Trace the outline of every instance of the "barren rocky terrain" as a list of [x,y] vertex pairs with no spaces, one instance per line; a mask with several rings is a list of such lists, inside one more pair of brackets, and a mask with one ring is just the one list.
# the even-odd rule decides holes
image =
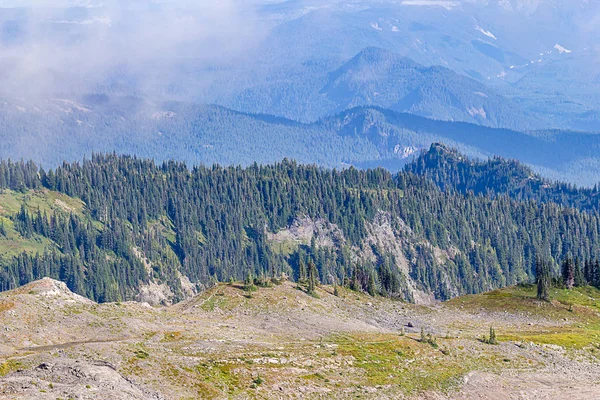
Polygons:
[[[0,399],[81,399],[362,398],[385,399],[411,398],[432,399],[600,399],[600,292],[590,287],[573,291],[553,290],[553,303],[541,303],[533,298],[533,287],[517,287],[428,306],[419,306],[382,298],[375,298],[340,288],[336,297],[331,287],[321,286],[313,298],[288,281],[248,294],[239,284],[219,285],[187,301],[168,307],[154,308],[142,303],[97,304],[70,292],[64,284],[48,278],[0,295]],[[482,341],[492,325],[500,342],[493,346]],[[420,341],[421,331],[431,335],[431,343]]]

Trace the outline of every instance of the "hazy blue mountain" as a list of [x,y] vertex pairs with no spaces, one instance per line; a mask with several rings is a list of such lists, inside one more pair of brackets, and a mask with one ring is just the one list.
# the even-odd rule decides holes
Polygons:
[[506,129],[490,128],[467,123],[440,121],[425,118],[411,114],[399,113],[383,109],[360,107],[342,113],[322,122],[341,135],[368,138],[370,142],[375,144],[382,158],[401,158],[417,149],[427,149],[431,143],[442,142],[459,149],[463,153],[471,157],[486,158],[496,155],[519,160],[533,167],[537,171],[552,179],[561,179],[582,184],[593,185],[598,182],[598,160],[597,155],[600,148],[600,134],[566,131],[539,131],[527,133]]
[[76,161],[95,152],[113,152],[133,154],[158,160],[177,159],[193,164],[208,164],[247,165],[254,162],[271,163],[288,157],[303,163],[314,163],[329,167],[342,167],[353,165],[360,167],[383,166],[397,171],[422,149],[427,149],[433,142],[443,142],[471,156],[483,158],[496,155],[520,160],[548,176],[593,185],[600,170],[600,135],[563,131],[543,131],[525,133],[513,130],[489,128],[474,124],[433,120],[411,114],[370,107],[357,107],[307,125],[278,117],[237,112],[218,106],[175,102],[153,103],[133,97],[111,97],[103,95],[90,95],[76,101],[56,98],[34,103],[15,99],[0,102],[0,158],[33,159],[49,166],[60,164],[63,160]]
[[306,163],[316,163],[326,166],[342,166],[345,160],[378,159],[378,152],[366,139],[344,138],[326,129],[320,124],[303,124],[277,117],[245,114],[216,106],[171,102],[156,104],[133,97],[110,97],[103,95],[92,95],[78,100],[54,99],[38,103],[13,102],[0,105],[0,153],[3,158],[24,158],[37,160],[48,166],[58,165],[64,160],[77,161],[96,152],[115,152],[153,158],[160,161],[169,159],[184,160],[191,164],[207,164],[248,165],[254,162],[271,163],[287,157]]
[[[9,1],[0,2],[0,69],[3,82],[1,93],[8,97],[79,95],[87,93],[143,97],[157,103],[168,100],[214,104],[246,112],[276,115],[308,123],[355,105],[375,105],[439,119],[459,120],[515,129],[548,128],[600,130],[600,83],[596,51],[600,38],[594,21],[600,14],[598,3],[581,0],[507,1],[415,1],[383,2],[364,0],[349,2],[333,0],[253,1],[229,7],[220,3],[176,0],[155,2],[136,2],[53,1],[38,7],[35,2]],[[426,78],[407,95],[401,96],[408,87],[393,86],[399,69],[386,70],[382,60],[364,63],[363,68],[385,73],[380,81],[356,85],[353,74],[332,81],[330,76],[345,69],[361,52],[374,47],[386,50],[392,59],[411,58]],[[468,92],[481,92],[489,96],[478,99]],[[355,89],[357,93],[341,93],[343,89]],[[376,97],[370,88],[378,88]]]
[[[372,46],[379,47],[409,58],[425,66],[440,65],[493,87],[501,94],[512,99],[524,109],[535,114],[542,113],[551,126],[598,130],[598,120],[589,116],[597,109],[598,83],[589,78],[598,76],[595,49],[600,37],[593,21],[600,13],[598,2],[578,1],[454,1],[440,2],[428,1],[372,2],[366,1],[349,3],[328,1],[314,2],[292,1],[264,7],[264,15],[279,15],[278,24],[270,31],[261,50],[262,54],[266,54],[272,68],[279,63],[284,71],[289,64],[297,65],[305,61],[317,62],[332,60],[343,64],[365,48]],[[292,78],[288,83],[296,85]],[[288,115],[293,118],[304,116]]]
[[321,91],[329,100],[338,105],[339,110],[365,105],[373,105],[442,120],[471,122],[489,126],[525,129],[542,126],[541,118],[526,113],[516,104],[477,81],[458,74],[446,68],[437,66],[425,67],[405,57],[377,48],[367,48],[337,70],[329,74],[329,80]]

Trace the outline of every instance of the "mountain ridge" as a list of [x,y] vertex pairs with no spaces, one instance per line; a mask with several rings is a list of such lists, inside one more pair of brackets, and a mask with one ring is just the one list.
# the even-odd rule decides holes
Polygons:
[[442,190],[456,190],[460,192],[495,196],[504,195],[520,200],[534,200],[544,202],[552,202],[569,207],[574,207],[596,213],[600,208],[600,195],[597,184],[592,188],[579,188],[574,185],[558,181],[552,181],[537,174],[530,168],[516,160],[497,157],[486,160],[473,160],[463,156],[454,149],[439,143],[434,143],[428,151],[424,152],[417,158],[405,166],[405,170],[433,180]]
[[423,66],[408,58],[377,47],[369,47],[363,50],[337,70],[329,74],[329,80],[319,93],[324,94],[337,105],[337,111],[358,106],[377,106],[440,120],[460,121],[495,127],[527,129],[544,126],[535,115],[528,115],[510,100],[496,93],[494,89],[439,65]]
[[47,167],[59,166],[63,161],[76,161],[93,153],[115,152],[163,161],[171,159],[184,161],[191,165],[212,164],[232,165],[269,164],[288,158],[304,163],[315,163],[328,168],[343,168],[349,166],[384,166],[393,171],[399,171],[416,151],[429,148],[433,142],[444,142],[471,157],[490,157],[495,155],[518,159],[553,179],[568,180],[589,186],[596,184],[600,163],[597,151],[600,147],[600,136],[592,133],[557,131],[521,132],[508,129],[489,128],[467,123],[435,120],[372,106],[359,106],[311,123],[302,123],[280,117],[236,111],[219,106],[176,102],[155,103],[132,97],[114,97],[94,95],[75,100],[57,99],[31,104],[22,101],[2,104],[4,112],[0,121],[0,157],[34,159]]

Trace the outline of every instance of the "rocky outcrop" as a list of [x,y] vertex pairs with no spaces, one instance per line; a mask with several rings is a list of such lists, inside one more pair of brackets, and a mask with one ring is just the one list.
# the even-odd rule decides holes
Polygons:
[[95,304],[93,301],[77,294],[73,293],[64,282],[58,281],[47,277],[40,280],[32,282],[17,289],[19,293],[24,294],[35,295],[63,302],[70,303]]
[[[418,284],[410,276],[411,261],[406,258],[406,251],[416,240],[412,231],[402,220],[392,221],[391,214],[384,212],[379,212],[371,222],[367,222],[366,227],[368,234],[361,247],[357,246],[352,247],[353,257],[357,260],[367,260],[377,262],[377,257],[373,251],[374,246],[382,249],[385,253],[393,255],[397,266],[405,279],[409,296],[416,304],[431,304],[436,301],[434,295],[426,292],[418,288]],[[267,233],[268,239],[275,243],[288,243],[296,246],[310,244],[314,237],[316,246],[337,247],[349,244],[338,226],[324,219],[315,219],[306,216],[295,219],[290,226],[275,233]],[[441,251],[438,258],[442,258],[441,253],[447,254]]]
[[175,295],[171,289],[166,283],[160,284],[153,282],[151,282],[146,285],[140,286],[138,295],[136,296],[135,300],[143,303],[147,303],[153,306],[167,306],[173,304],[173,300]]
[[[152,306],[165,306],[172,305],[175,301],[176,296],[172,289],[165,283],[156,282],[155,280],[151,280],[148,284],[139,286],[139,292],[135,299],[139,302],[146,303]],[[179,278],[181,290],[185,298],[189,298],[195,296],[199,291],[197,285],[191,282],[189,278],[178,271],[176,271],[177,277]],[[137,247],[133,247],[133,254],[143,263],[149,277],[152,277],[152,263]]]
[[403,221],[398,222],[399,229],[395,229],[392,225],[392,218],[389,213],[379,212],[375,217],[373,221],[367,224],[368,235],[364,243],[368,245],[363,247],[363,255],[375,261],[375,255],[372,250],[372,246],[377,246],[387,253],[393,255],[396,262],[396,266],[404,276],[408,287],[408,291],[416,304],[431,304],[436,301],[434,296],[419,289],[416,283],[410,276],[410,262],[405,255],[405,249],[411,245],[407,238],[411,237],[413,234],[409,227],[405,225]]
[[275,234],[271,233],[267,233],[268,240],[279,243],[291,242],[297,245],[302,244],[310,244],[313,236],[317,246],[333,247],[341,244],[345,242],[345,238],[342,231],[337,225],[333,224],[326,220],[321,218],[314,219],[306,216],[300,218],[296,218],[288,228],[281,230]]

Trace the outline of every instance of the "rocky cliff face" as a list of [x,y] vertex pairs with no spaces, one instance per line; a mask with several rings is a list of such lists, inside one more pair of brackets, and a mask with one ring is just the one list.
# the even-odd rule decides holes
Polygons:
[[[296,248],[300,245],[310,245],[313,240],[317,247],[322,246],[333,248],[340,248],[345,246],[351,249],[352,256],[357,262],[366,261],[376,264],[379,256],[374,253],[374,248],[382,250],[385,254],[392,255],[395,262],[395,267],[403,276],[405,285],[404,292],[405,298],[420,304],[431,304],[436,301],[435,296],[424,290],[418,282],[413,279],[411,272],[416,260],[412,259],[416,246],[420,244],[421,250],[429,252],[438,265],[443,266],[448,260],[452,260],[458,253],[454,251],[445,251],[417,238],[410,228],[401,220],[394,220],[390,214],[385,212],[379,212],[372,221],[368,222],[366,226],[368,234],[359,246],[353,246],[344,236],[340,228],[324,219],[315,219],[305,216],[294,220],[288,228],[280,230],[276,233],[267,233],[268,240],[279,245],[285,245],[289,248]],[[446,279],[445,283],[449,292],[454,296],[459,294],[457,289],[453,287],[449,279]]]

